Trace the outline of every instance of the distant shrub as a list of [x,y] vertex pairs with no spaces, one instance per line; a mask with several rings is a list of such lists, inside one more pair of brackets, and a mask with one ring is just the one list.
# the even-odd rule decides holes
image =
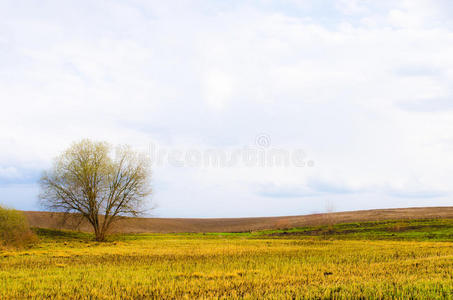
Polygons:
[[7,247],[22,248],[30,245],[37,241],[37,237],[30,229],[28,222],[25,217],[21,212],[11,209],[4,208],[0,206],[0,247]]
[[394,223],[396,224],[392,224],[394,225],[390,227],[390,231],[397,232],[399,232],[404,231],[405,227],[405,224],[403,223]]

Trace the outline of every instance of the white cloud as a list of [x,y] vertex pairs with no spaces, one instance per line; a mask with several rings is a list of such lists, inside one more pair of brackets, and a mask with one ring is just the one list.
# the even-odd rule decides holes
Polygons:
[[216,109],[221,109],[227,105],[232,96],[234,88],[233,81],[229,75],[224,72],[216,70],[207,71],[202,80],[202,84],[203,94],[208,104],[212,107]]
[[[12,0],[0,3],[0,170],[30,170],[33,175],[48,166],[52,158],[73,141],[85,137],[108,140],[113,143],[128,143],[143,149],[153,140],[162,147],[202,149],[208,148],[231,149],[253,144],[256,135],[263,132],[271,135],[273,147],[302,148],[315,163],[315,168],[268,168],[184,169],[161,167],[155,171],[157,214],[164,216],[203,216],[268,215],[302,213],[322,209],[327,196],[313,193],[309,186],[315,181],[332,190],[328,195],[338,209],[434,204],[446,202],[452,190],[448,179],[453,170],[451,143],[453,139],[453,112],[448,99],[453,99],[451,84],[453,77],[453,35],[447,1],[353,1],[347,0],[323,8],[316,1],[254,3],[227,5],[221,2],[172,4],[160,2],[82,3],[78,1],[21,7]],[[275,200],[263,195],[263,191],[269,195],[293,195]],[[357,191],[348,200],[341,189]]]
[[1,167],[0,170],[0,178],[5,179],[10,179],[19,178],[21,174],[20,173],[15,167]]

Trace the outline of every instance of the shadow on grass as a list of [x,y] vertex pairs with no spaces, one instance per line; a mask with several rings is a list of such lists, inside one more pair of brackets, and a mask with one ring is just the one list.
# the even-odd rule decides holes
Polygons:
[[90,233],[80,232],[76,231],[62,230],[51,229],[41,228],[33,228],[32,230],[37,234],[39,238],[46,240],[56,240],[69,241],[76,240],[81,241],[79,240],[88,241],[93,241],[94,239],[94,235]]

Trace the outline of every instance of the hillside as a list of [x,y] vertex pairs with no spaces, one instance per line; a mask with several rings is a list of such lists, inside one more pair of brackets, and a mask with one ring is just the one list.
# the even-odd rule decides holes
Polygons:
[[[380,209],[322,214],[316,214],[297,216],[273,217],[243,218],[209,218],[205,219],[185,218],[128,218],[118,221],[112,231],[118,233],[169,233],[192,232],[241,232],[270,229],[283,229],[299,227],[356,222],[389,220],[420,219],[453,218],[453,207],[425,207],[419,208]],[[75,230],[90,232],[91,228],[87,222],[80,222],[79,218],[72,216],[65,216],[61,213],[26,211],[24,213],[32,227]]]

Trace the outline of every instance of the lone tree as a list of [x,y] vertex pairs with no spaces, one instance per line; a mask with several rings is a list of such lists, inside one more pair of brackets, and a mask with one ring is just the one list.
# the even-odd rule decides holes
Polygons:
[[97,241],[103,241],[112,224],[121,217],[128,216],[137,216],[144,212],[145,199],[151,194],[150,181],[151,174],[149,162],[143,154],[135,152],[128,146],[118,146],[114,152],[111,146],[104,142],[94,142],[86,139],[74,144],[62,154],[56,158],[52,169],[44,172],[40,180],[41,191],[40,198],[43,205],[49,209],[62,212],[77,213],[88,221],[93,227],[95,235]]

